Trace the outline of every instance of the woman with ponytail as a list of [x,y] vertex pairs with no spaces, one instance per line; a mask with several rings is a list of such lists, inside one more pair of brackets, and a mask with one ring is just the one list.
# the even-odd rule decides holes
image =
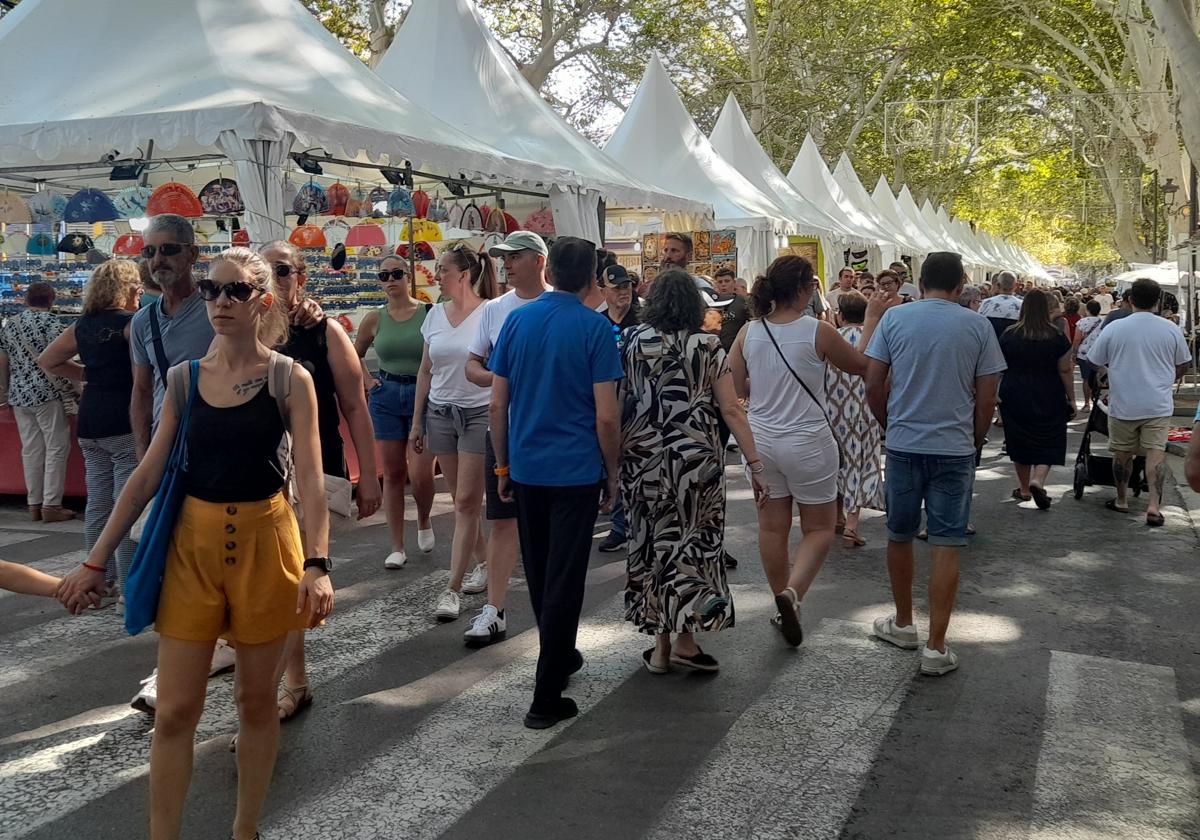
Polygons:
[[[818,289],[811,264],[800,255],[777,258],[751,289],[752,321],[743,327],[734,343],[730,360],[738,396],[748,400],[749,420],[764,471],[756,477],[768,486],[769,500],[758,509],[760,555],[780,613],[775,620],[790,645],[797,646],[803,641],[799,604],[825,560],[834,536],[838,490],[839,450],[825,412],[826,363],[858,377],[866,372],[867,358],[830,324],[805,315],[811,299]],[[899,301],[894,292],[880,291],[871,297],[858,347],[865,347],[887,307]],[[793,504],[798,507],[803,536],[789,573],[788,548]]]
[[[418,455],[427,450],[438,457],[455,506],[455,526],[451,556],[451,576],[448,589],[439,596],[435,606],[435,616],[440,622],[457,619],[470,555],[485,556],[481,522],[481,507],[484,491],[484,456],[491,389],[470,383],[465,374],[471,340],[478,334],[484,301],[496,296],[496,272],[492,258],[460,242],[449,247],[438,260],[436,277],[442,300],[429,311],[420,329],[425,340],[422,361],[418,374],[413,422],[409,440]],[[481,592],[487,588],[486,571],[476,568],[472,573],[467,592]]]

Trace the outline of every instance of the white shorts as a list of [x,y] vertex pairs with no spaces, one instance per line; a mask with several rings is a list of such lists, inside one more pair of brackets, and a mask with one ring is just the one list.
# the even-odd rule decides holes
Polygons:
[[838,493],[839,451],[831,433],[827,427],[823,434],[796,433],[777,435],[755,432],[755,443],[765,471],[758,477],[767,485],[772,499],[792,498],[797,504],[816,505],[834,502]]

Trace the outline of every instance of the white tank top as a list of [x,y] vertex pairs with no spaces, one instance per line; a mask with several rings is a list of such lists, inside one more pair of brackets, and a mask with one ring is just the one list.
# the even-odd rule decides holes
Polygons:
[[[777,434],[791,432],[828,433],[829,425],[824,411],[826,364],[818,355],[815,343],[819,320],[805,316],[788,323],[778,324],[756,319],[749,324],[743,348],[750,380],[749,421],[755,433]],[[789,370],[788,364],[820,402],[816,404]],[[768,328],[787,360],[786,364],[767,333]]]

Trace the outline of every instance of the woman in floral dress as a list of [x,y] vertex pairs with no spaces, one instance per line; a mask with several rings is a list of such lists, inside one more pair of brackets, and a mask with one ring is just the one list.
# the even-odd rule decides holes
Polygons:
[[747,460],[756,500],[766,500],[757,474],[763,470],[744,410],[737,401],[727,360],[718,337],[700,332],[706,307],[689,274],[674,269],[658,275],[643,313],[643,324],[626,330],[623,353],[621,491],[629,522],[626,619],[656,638],[656,645],[643,653],[644,665],[654,674],[666,673],[674,666],[711,672],[718,670],[717,659],[703,652],[692,637],[695,632],[720,630],[734,625],[734,609],[726,579],[723,543],[725,508],[723,453],[716,414],[719,410]]
[[[882,440],[880,427],[867,406],[864,381],[861,377],[845,373],[830,364],[826,376],[827,400],[826,411],[841,453],[839,473],[839,496],[845,519],[843,538],[845,547],[861,547],[866,542],[857,534],[861,508],[885,510],[884,486],[881,465]],[[838,332],[853,346],[859,348],[867,305],[867,299],[857,292],[846,292],[838,301],[843,325]]]

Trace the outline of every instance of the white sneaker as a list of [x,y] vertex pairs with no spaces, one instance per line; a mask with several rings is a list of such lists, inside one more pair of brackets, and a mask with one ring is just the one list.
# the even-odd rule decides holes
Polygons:
[[919,646],[918,634],[914,624],[904,627],[897,625],[895,614],[884,618],[875,619],[873,623],[874,634],[878,638],[906,650],[916,650]]
[[419,550],[424,553],[429,553],[433,551],[436,544],[436,540],[434,531],[431,527],[430,529],[418,529],[417,534],[417,541]]
[[125,614],[125,602],[124,595],[122,594],[118,596],[116,604],[116,611],[118,615],[123,617]]
[[214,649],[210,667],[209,676],[212,677],[233,669],[236,663],[236,650],[223,639],[219,639]]
[[157,690],[157,668],[149,676],[141,681],[141,688],[130,703],[132,707],[147,714],[154,715],[156,710]]
[[384,561],[385,569],[396,570],[403,568],[407,561],[406,553],[402,550],[391,552]]
[[506,620],[493,605],[487,604],[473,620],[471,625],[464,634],[464,642],[471,647],[483,647],[504,640],[506,636]]
[[958,668],[958,657],[947,644],[945,654],[925,646],[922,651],[920,670],[922,674],[933,676],[941,676]]
[[487,591],[488,583],[488,575],[487,566],[483,564],[479,564],[463,578],[462,591],[463,594],[477,594]]
[[436,602],[435,611],[435,617],[440,621],[452,621],[458,618],[460,613],[460,597],[458,593],[448,589],[441,594]]

